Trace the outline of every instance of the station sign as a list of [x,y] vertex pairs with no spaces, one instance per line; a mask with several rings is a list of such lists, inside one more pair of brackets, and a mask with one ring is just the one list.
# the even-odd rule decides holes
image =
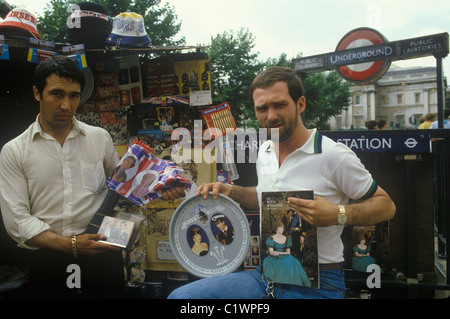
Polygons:
[[322,133],[335,141],[346,145],[356,153],[385,153],[406,154],[429,153],[431,152],[431,143],[429,134],[418,132],[399,133],[395,132],[387,134],[358,132],[358,134],[339,133],[335,134],[334,132],[330,134]]
[[[356,153],[384,153],[407,154],[429,153],[433,150],[431,149],[432,139],[429,132],[421,131],[414,131],[410,130],[402,132],[396,130],[368,131],[358,131],[324,131],[320,133],[328,137],[333,140],[344,144]],[[260,147],[267,139],[267,135],[261,132],[257,133],[246,132],[231,133],[228,137],[231,147],[236,153],[237,163],[245,163],[247,159],[252,163],[256,162],[258,151]]]

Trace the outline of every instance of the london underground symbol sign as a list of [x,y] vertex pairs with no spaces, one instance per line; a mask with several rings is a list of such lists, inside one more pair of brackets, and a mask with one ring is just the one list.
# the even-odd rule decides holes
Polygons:
[[[384,45],[388,42],[386,38],[377,31],[367,28],[360,28],[352,31],[345,35],[338,44],[335,53],[328,56],[328,65],[337,65],[346,64],[336,68],[341,76],[353,82],[371,82],[376,80],[383,76],[390,66],[391,62],[388,58],[393,55],[394,50],[390,45]],[[348,64],[348,62],[363,61],[371,57],[375,58],[379,56],[380,60],[353,64]]]
[[443,33],[397,41],[389,42],[382,34],[375,30],[370,28],[358,28],[349,32],[339,41],[335,52],[295,59],[293,61],[293,68],[298,73],[306,73],[319,72],[329,70],[337,70],[342,77],[351,82],[368,84],[375,81],[381,77],[389,68],[391,61],[402,60],[409,59],[438,54],[445,56],[449,53],[449,38],[448,33]]

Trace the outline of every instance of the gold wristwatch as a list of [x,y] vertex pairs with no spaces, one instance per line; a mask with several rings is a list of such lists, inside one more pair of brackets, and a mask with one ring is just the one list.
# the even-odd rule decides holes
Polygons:
[[339,210],[339,214],[337,218],[337,223],[342,226],[346,224],[347,220],[347,218],[346,211],[343,205],[338,205]]

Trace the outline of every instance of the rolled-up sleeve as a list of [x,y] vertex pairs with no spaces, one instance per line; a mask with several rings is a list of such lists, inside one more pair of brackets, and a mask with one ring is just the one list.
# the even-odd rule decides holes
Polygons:
[[25,242],[46,230],[52,228],[41,220],[31,215],[30,210],[29,193],[28,182],[21,164],[21,153],[19,148],[13,143],[8,143],[2,149],[0,156],[0,209],[7,233],[17,242],[20,247],[31,249],[35,249],[25,244]]
[[119,157],[118,153],[108,132],[104,130],[104,136],[105,156],[103,165],[105,169],[105,174],[107,178],[111,176],[119,161]]

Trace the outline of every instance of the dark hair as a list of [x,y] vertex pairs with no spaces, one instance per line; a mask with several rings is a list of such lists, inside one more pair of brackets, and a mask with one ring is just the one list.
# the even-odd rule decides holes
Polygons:
[[191,239],[193,239],[193,237],[197,234],[198,234],[202,235],[201,231],[199,227],[194,227],[196,228],[191,229],[190,234]]
[[257,75],[255,79],[254,79],[250,88],[250,98],[253,104],[254,102],[253,97],[253,93],[255,89],[260,88],[266,88],[271,86],[278,82],[282,81],[287,83],[289,94],[292,99],[296,104],[300,97],[304,96],[304,88],[301,79],[298,77],[293,69],[284,67],[270,67]]
[[370,130],[376,129],[377,125],[377,122],[375,120],[371,120],[366,122],[366,127]]
[[382,128],[387,124],[386,120],[382,119],[380,119],[377,121],[377,125],[380,130]]
[[444,108],[444,118],[447,119],[450,117],[450,108],[446,108],[445,110]]
[[54,74],[64,78],[71,79],[75,82],[80,84],[81,91],[83,90],[85,83],[85,79],[83,74],[77,64],[72,60],[68,57],[64,56],[54,56],[46,59],[39,64],[36,69],[35,74],[35,86],[41,95],[46,85],[47,78],[51,75]]

